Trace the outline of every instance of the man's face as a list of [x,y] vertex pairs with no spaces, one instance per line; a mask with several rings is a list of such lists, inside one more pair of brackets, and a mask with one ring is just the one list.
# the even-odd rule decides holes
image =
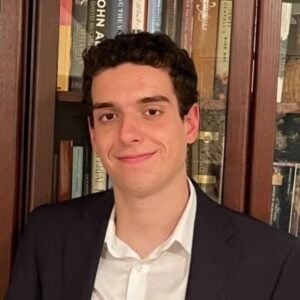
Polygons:
[[91,139],[94,151],[100,155],[103,164],[114,183],[115,187],[126,193],[138,196],[146,196],[159,191],[172,183],[175,178],[186,177],[185,163],[186,153],[186,145],[195,141],[198,131],[199,117],[198,106],[194,105],[184,119],[180,118],[178,102],[170,76],[166,70],[144,65],[138,65],[130,63],[125,63],[116,67],[102,71],[93,79],[92,88],[94,127],[90,127]]

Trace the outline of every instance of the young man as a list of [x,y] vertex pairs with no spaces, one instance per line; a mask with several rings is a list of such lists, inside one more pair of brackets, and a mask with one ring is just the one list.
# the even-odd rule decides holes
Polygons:
[[139,33],[118,36],[89,49],[84,55],[85,64],[83,92],[90,109],[89,121],[90,135],[94,151],[99,154],[106,169],[114,184],[113,190],[64,203],[37,208],[32,214],[20,245],[14,269],[12,282],[7,299],[106,299],[141,299],[178,300],[182,299],[279,300],[299,299],[300,295],[297,286],[300,276],[300,243],[296,238],[276,231],[271,227],[215,204],[187,177],[185,160],[187,144],[195,142],[198,133],[199,113],[197,102],[197,78],[193,63],[185,51],[178,48],[167,36],[160,34]]

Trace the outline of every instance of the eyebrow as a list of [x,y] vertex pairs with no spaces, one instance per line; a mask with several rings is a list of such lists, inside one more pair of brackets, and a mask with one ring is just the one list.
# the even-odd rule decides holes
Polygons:
[[[161,95],[157,95],[155,96],[151,96],[142,98],[138,100],[138,103],[143,104],[154,103],[161,102],[170,103],[170,100],[166,97]],[[98,102],[92,105],[92,110],[99,109],[109,108],[113,108],[117,106],[113,103],[115,102],[102,102],[100,103]]]

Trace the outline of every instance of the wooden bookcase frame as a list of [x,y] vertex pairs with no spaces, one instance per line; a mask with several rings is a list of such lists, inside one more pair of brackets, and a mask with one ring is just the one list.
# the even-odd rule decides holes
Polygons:
[[[255,8],[255,0],[250,0],[246,2],[242,0],[234,0],[234,4],[230,68],[229,99],[227,105],[227,128],[225,152],[223,193],[224,205],[241,212],[245,210],[245,193],[247,177],[247,146],[249,122],[249,111],[251,91],[252,62]],[[59,8],[58,1],[45,1],[39,5],[39,22],[37,42],[38,47],[37,56],[38,63],[35,101],[36,101],[33,150],[30,192],[28,196],[30,202],[29,210],[40,204],[51,201],[51,191],[52,175],[54,115],[55,109],[55,89],[56,71],[57,55]],[[66,101],[70,101],[72,97],[66,96]],[[51,70],[45,66],[52,66]]]

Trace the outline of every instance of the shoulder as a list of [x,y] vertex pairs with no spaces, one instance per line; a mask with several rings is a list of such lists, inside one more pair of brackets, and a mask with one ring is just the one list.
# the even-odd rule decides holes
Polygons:
[[38,228],[54,228],[56,227],[60,229],[71,226],[82,219],[100,219],[109,217],[114,202],[113,197],[113,191],[107,191],[89,195],[63,202],[47,204],[35,208],[29,215],[28,226],[34,226]]
[[215,231],[227,232],[230,237],[231,238],[227,241],[238,248],[240,253],[251,253],[255,255],[263,256],[263,252],[266,257],[270,255],[278,258],[279,259],[283,259],[292,251],[296,249],[300,252],[300,241],[295,237],[285,232],[279,230],[261,221],[242,213],[237,212],[216,203],[208,197],[200,190],[198,189],[197,193],[198,199],[199,209],[204,211],[206,215],[199,213],[205,219],[209,226],[216,228]]

